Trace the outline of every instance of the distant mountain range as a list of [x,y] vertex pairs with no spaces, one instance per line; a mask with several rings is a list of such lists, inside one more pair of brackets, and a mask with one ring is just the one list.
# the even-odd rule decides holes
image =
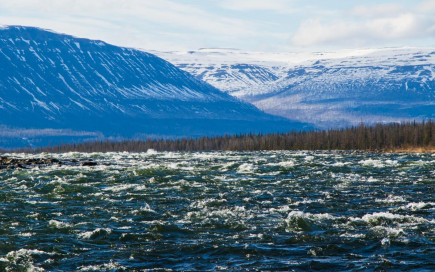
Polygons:
[[435,48],[386,48],[382,49],[346,50],[340,52],[324,53],[271,53],[251,52],[229,49],[204,49],[186,52],[153,52],[195,76],[228,93],[254,105],[268,113],[314,124],[324,128],[349,126],[360,123],[393,122],[435,118]]
[[117,47],[100,41],[81,39],[32,27],[11,26],[0,28],[0,147],[39,145],[85,139],[121,138],[172,137],[231,134],[245,132],[268,132],[307,128],[306,124],[295,122],[266,114],[249,104],[231,96],[206,83],[160,58],[148,53],[134,49]]

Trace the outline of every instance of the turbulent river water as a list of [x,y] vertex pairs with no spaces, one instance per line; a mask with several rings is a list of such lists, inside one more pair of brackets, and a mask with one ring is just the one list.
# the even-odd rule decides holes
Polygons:
[[59,165],[37,166],[30,169],[0,169],[0,271],[214,271],[219,270],[246,271],[300,271],[313,270],[336,271],[366,271],[381,270],[434,271],[435,241],[435,154],[356,154],[332,152],[219,152],[179,153],[150,151],[146,153],[127,153],[5,154],[14,157],[56,158],[60,160],[93,160],[97,166]]

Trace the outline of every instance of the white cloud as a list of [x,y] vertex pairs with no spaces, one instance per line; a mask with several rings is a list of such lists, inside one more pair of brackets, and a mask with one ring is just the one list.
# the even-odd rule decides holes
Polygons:
[[76,17],[78,21],[84,18],[91,18],[114,23],[119,22],[125,25],[136,25],[145,22],[150,22],[179,27],[187,27],[190,29],[211,31],[213,33],[227,33],[232,30],[238,34],[245,33],[250,33],[248,24],[236,18],[223,18],[207,12],[192,5],[180,4],[175,1],[167,0],[161,0],[157,1],[149,0],[91,0],[41,0],[37,1],[29,0],[15,0],[0,3],[0,7],[15,11],[19,10],[23,13],[29,13],[42,15],[45,19],[54,18],[61,20],[63,16],[67,16]]
[[242,11],[259,10],[263,11],[265,10],[269,10],[282,12],[288,10],[293,10],[293,4],[294,0],[217,0],[217,4],[226,9]]
[[[253,37],[258,35],[256,23],[240,19],[236,17],[220,16],[192,4],[182,4],[174,0],[40,0],[22,0],[4,1],[0,0],[0,24],[15,24],[37,26],[52,29],[56,31],[69,33],[74,35],[100,39],[119,45],[155,49],[171,49],[183,46],[196,48],[201,45],[191,45],[196,42],[203,44],[224,42],[232,39]],[[167,38],[178,36],[179,40],[175,42]],[[165,44],[163,48],[156,45]]]
[[[298,29],[291,38],[292,45],[301,46],[341,45],[348,47],[376,46],[378,44],[386,44],[401,41],[409,41],[417,39],[424,39],[430,37],[435,38],[435,17],[425,10],[423,13],[420,5],[407,11],[404,7],[396,4],[368,6],[359,6],[349,11],[350,17],[343,12],[341,19],[337,19],[332,21],[328,21],[323,18],[308,19],[302,22]],[[426,1],[425,5],[433,4],[435,1]]]
[[[365,5],[359,0],[346,1],[346,4],[316,0],[303,1],[297,0],[118,0],[0,0],[0,24],[9,24],[36,26],[91,39],[100,39],[117,45],[158,50],[188,50],[203,47],[228,47],[252,50],[282,50],[319,48],[328,45],[349,47],[374,46],[378,47],[394,41],[400,41],[405,45],[412,45],[413,39],[426,39],[426,44],[435,43],[435,0],[404,0],[400,1],[388,0],[389,4]],[[409,1],[413,9],[403,5],[404,1]],[[352,3],[359,3],[356,7]]]
[[371,34],[372,38],[381,39],[398,39],[418,36],[419,34],[420,27],[424,27],[419,19],[413,14],[405,14],[395,17],[381,18],[366,22],[362,28],[368,32],[367,35]]
[[423,2],[418,5],[417,10],[423,13],[431,13],[433,16],[433,14],[435,11],[435,0],[428,0]]
[[345,39],[351,36],[357,31],[356,26],[343,22],[338,21],[333,23],[327,24],[323,23],[320,19],[310,19],[302,23],[302,24],[292,39],[293,43],[298,46],[309,46],[321,44],[325,44]]
[[360,5],[355,7],[351,10],[350,14],[358,17],[366,17],[393,16],[401,13],[405,11],[404,7],[396,3],[385,3],[387,4],[382,4],[374,6],[366,6]]

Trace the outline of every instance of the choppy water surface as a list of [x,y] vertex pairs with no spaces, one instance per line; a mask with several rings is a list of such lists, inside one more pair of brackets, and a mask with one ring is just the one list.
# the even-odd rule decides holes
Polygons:
[[434,198],[435,154],[350,154],[311,152],[257,152],[163,153],[150,152],[141,154],[135,153],[84,154],[75,153],[34,155],[34,157],[54,157],[60,159],[77,159],[92,158],[99,166],[52,166],[29,169],[0,169],[0,271],[133,271],[165,269],[169,271],[214,270],[323,270],[327,271],[354,270],[434,270],[435,238]]

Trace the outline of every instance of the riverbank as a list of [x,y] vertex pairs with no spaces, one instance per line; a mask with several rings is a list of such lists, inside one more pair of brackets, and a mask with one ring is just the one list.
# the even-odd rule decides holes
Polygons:
[[435,152],[435,147],[430,146],[428,147],[412,147],[400,148],[390,149],[382,151],[384,153],[425,153],[434,154]]
[[361,125],[353,127],[338,129],[307,131],[294,131],[286,133],[262,134],[256,134],[252,133],[246,134],[176,139],[128,139],[120,141],[99,141],[67,144],[37,148],[20,149],[12,150],[16,152],[39,153],[43,152],[54,153],[77,152],[145,152],[151,149],[158,151],[249,151],[286,150],[290,151],[303,150],[354,150],[360,152],[381,152],[434,153],[435,147],[435,123],[430,121],[419,123],[412,122],[397,124],[379,124],[372,126]]

